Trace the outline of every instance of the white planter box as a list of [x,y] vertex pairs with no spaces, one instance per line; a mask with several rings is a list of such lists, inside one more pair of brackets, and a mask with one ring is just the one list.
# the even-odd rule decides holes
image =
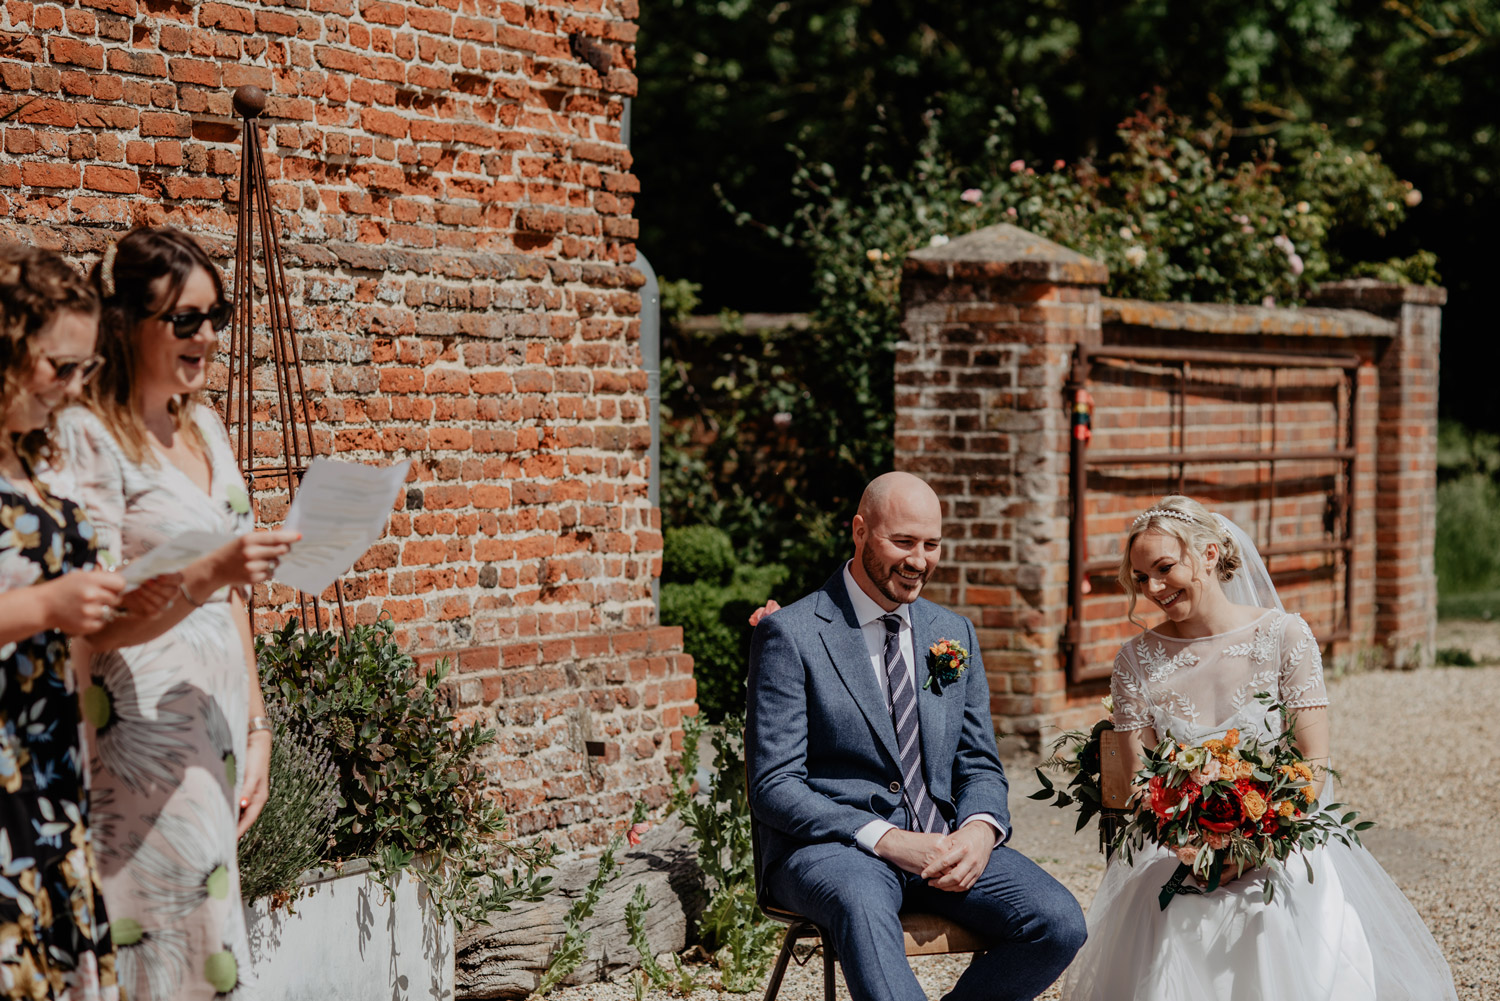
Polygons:
[[283,909],[270,913],[265,899],[245,906],[252,965],[259,995],[266,1001],[416,1001],[446,1001],[453,998],[455,969],[453,921],[439,922],[424,885],[405,873],[397,879],[394,900],[368,874],[368,864],[361,861],[348,864],[341,873],[325,869],[310,870],[303,875],[304,896],[293,904],[294,914]]

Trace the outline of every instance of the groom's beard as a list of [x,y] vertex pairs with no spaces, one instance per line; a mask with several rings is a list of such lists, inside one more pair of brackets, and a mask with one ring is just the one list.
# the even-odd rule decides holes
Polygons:
[[870,580],[876,588],[887,600],[900,604],[912,603],[916,600],[933,568],[932,563],[914,580],[903,578],[897,574],[897,570],[907,567],[903,560],[891,565],[883,565],[870,549],[866,549],[861,555],[861,565]]

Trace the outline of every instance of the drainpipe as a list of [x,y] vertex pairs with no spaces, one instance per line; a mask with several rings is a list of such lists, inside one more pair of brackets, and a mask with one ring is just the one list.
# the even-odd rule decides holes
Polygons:
[[[660,505],[660,399],[661,318],[659,285],[657,275],[648,259],[638,251],[635,266],[645,274],[646,282],[641,289],[640,340],[643,365],[648,377],[647,395],[651,436],[649,452],[648,501],[654,508]],[[620,141],[628,149],[630,145],[632,99],[626,96],[621,122]],[[653,580],[653,596],[659,617],[660,609],[660,578]]]
[[[647,394],[650,428],[648,501],[654,507],[660,507],[660,476],[661,332],[661,315],[659,286],[656,273],[644,255],[638,254],[634,265],[645,274],[646,282],[641,289],[640,338],[643,366],[648,377]],[[653,597],[660,613],[660,578],[653,579]]]

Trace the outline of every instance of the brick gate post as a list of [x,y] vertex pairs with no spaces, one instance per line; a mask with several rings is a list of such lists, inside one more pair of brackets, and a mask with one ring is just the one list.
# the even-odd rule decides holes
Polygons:
[[1065,708],[1065,675],[1059,647],[1066,618],[1069,559],[1069,402],[1063,393],[1075,344],[1101,342],[1100,291],[1108,272],[1101,263],[1015,227],[1000,224],[909,255],[902,276],[903,332],[896,356],[896,467],[925,477],[943,500],[947,543],[944,563],[929,590],[932,597],[974,620],[991,690],[991,710],[998,728],[1036,745]]
[[1431,665],[1435,653],[1437,584],[1434,566],[1436,519],[1436,469],[1438,370],[1442,307],[1446,301],[1446,289],[1432,287],[1396,285],[1368,280],[1353,280],[1322,285],[1315,305],[1360,309],[1397,321],[1398,333],[1378,359],[1378,408],[1375,455],[1376,492],[1375,519],[1375,617],[1373,642],[1382,650],[1386,666],[1403,668]]

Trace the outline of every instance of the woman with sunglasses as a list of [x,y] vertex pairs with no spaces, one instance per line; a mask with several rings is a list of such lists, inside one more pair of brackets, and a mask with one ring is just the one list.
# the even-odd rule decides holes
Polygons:
[[87,824],[88,812],[79,747],[79,708],[67,662],[69,637],[97,633],[122,604],[123,580],[97,568],[93,530],[76,503],[51,493],[33,474],[38,464],[54,458],[49,432],[54,409],[79,393],[87,376],[96,368],[97,296],[81,276],[53,253],[16,245],[0,247],[0,379],[3,383],[3,431],[0,435],[0,791],[0,998],[100,999],[117,997],[115,966]]
[[103,303],[100,352],[106,359],[82,406],[70,408],[59,417],[77,490],[95,525],[100,546],[127,562],[188,529],[231,534],[239,538],[183,571],[177,602],[130,637],[137,645],[112,651],[81,651],[85,715],[93,730],[94,824],[122,986],[132,1001],[208,998],[232,992],[248,978],[248,956],[236,861],[236,840],[254,821],[266,799],[271,734],[256,674],[244,588],[267,579],[297,534],[254,531],[249,502],[223,423],[199,398],[230,311],[217,268],[191,236],[171,228],[134,230],[106,252],[92,274]]

